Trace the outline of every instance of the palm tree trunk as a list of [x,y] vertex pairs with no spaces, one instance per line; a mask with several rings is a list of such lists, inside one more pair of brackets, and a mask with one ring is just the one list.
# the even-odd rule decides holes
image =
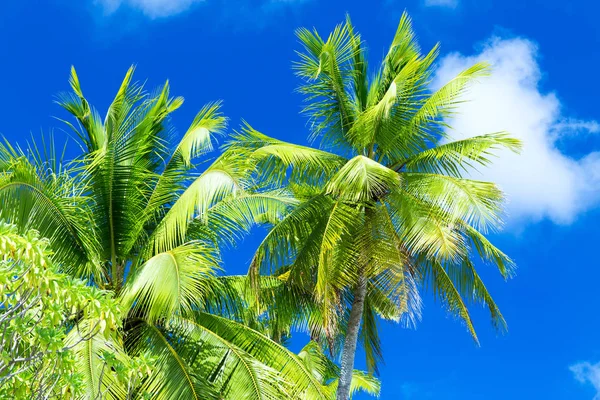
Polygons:
[[116,258],[112,258],[114,263],[112,266],[112,279],[113,289],[117,295],[118,295],[123,283],[123,273],[124,269],[122,263],[116,261]]
[[363,313],[366,294],[367,284],[366,278],[362,274],[359,278],[358,283],[354,291],[354,298],[349,318],[347,332],[342,353],[342,358],[340,375],[337,393],[337,400],[349,400],[350,390],[359,331]]

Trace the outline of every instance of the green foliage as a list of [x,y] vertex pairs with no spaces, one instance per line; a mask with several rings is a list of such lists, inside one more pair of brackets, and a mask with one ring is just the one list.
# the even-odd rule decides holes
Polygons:
[[[285,267],[288,284],[299,287],[311,296],[319,311],[313,314],[323,328],[314,338],[337,354],[343,340],[353,354],[357,327],[348,325],[349,321],[359,321],[361,338],[370,372],[375,371],[382,356],[377,330],[377,318],[414,323],[420,316],[420,292],[429,288],[446,306],[449,312],[462,320],[476,341],[477,337],[468,310],[470,303],[487,303],[494,326],[505,329],[504,319],[476,271],[472,258],[478,253],[484,262],[494,263],[504,277],[509,277],[512,261],[485,238],[485,232],[502,228],[503,193],[492,183],[467,179],[474,168],[488,166],[494,152],[501,149],[520,151],[520,142],[505,133],[492,133],[454,142],[448,137],[448,120],[473,82],[489,73],[488,64],[478,63],[466,69],[435,92],[430,89],[434,64],[439,52],[438,44],[428,53],[421,53],[409,16],[404,13],[389,49],[373,76],[368,75],[366,51],[349,18],[333,30],[325,41],[316,30],[299,29],[297,35],[303,48],[294,67],[302,82],[299,91],[305,95],[306,105],[304,109],[310,120],[310,140],[320,139],[321,150],[286,143],[269,137],[246,125],[227,146],[228,151],[242,154],[253,163],[256,176],[273,187],[285,186],[303,201],[281,220],[270,232],[257,250],[249,272],[255,282],[261,274],[277,274]],[[349,378],[354,356],[342,355],[343,387],[337,396],[348,397]]]
[[[324,353],[321,346],[317,342],[311,341],[300,351],[299,356],[302,361],[315,377],[321,381],[329,393],[329,398],[335,400],[335,395],[339,379],[340,370],[338,365],[331,361]],[[378,396],[380,391],[380,382],[372,375],[355,369],[352,373],[352,380],[351,384],[350,399],[357,392],[364,392],[374,396]]]
[[[504,194],[492,183],[469,179],[471,170],[488,165],[497,149],[520,150],[520,143],[502,131],[453,142],[448,138],[448,120],[473,82],[489,73],[489,65],[480,62],[465,70],[435,92],[429,89],[439,45],[422,54],[408,16],[404,13],[388,52],[378,66],[370,69],[362,39],[348,18],[325,39],[314,30],[301,29],[296,32],[303,48],[294,66],[307,102],[304,111],[310,119],[310,139],[320,139],[321,149],[287,143],[263,134],[246,124],[230,140],[219,157],[210,160],[214,137],[227,128],[218,102],[205,105],[179,140],[169,125],[171,114],[183,105],[183,98],[171,96],[168,81],[153,95],[133,81],[133,68],[128,71],[103,119],[86,99],[74,68],[70,75],[71,92],[61,95],[58,102],[75,120],[64,121],[79,139],[83,153],[68,163],[55,150],[53,141],[22,150],[7,143],[0,145],[0,219],[15,225],[1,225],[3,319],[22,345],[2,346],[0,378],[22,396],[45,390],[56,397],[190,399],[347,399],[356,389],[377,395],[380,385],[373,376],[383,356],[378,333],[379,319],[412,324],[420,318],[422,291],[430,290],[478,341],[468,307],[475,303],[486,304],[495,327],[505,329],[505,321],[477,272],[474,257],[495,266],[504,278],[510,277],[514,263],[484,236],[502,227]],[[248,277],[220,277],[220,252],[259,224],[271,227],[253,257]],[[297,329],[309,333],[313,341],[297,356],[284,347],[285,341]],[[353,371],[354,356],[359,338],[365,351],[368,373]],[[40,355],[22,371],[14,360],[29,360],[28,351]],[[37,374],[44,375],[37,388],[24,385]],[[325,356],[325,349],[334,357],[342,353],[341,368]],[[38,239],[32,228],[49,241]]]
[[[196,163],[213,149],[213,137],[225,129],[226,121],[217,102],[202,108],[183,137],[177,141],[169,124],[170,114],[183,104],[183,98],[171,97],[168,82],[153,96],[133,80],[133,68],[128,71],[104,118],[86,101],[77,73],[72,68],[70,81],[72,92],[60,96],[58,103],[75,118],[75,123],[65,121],[79,139],[83,153],[69,163],[56,153],[53,141],[24,150],[6,143],[0,146],[0,202],[0,218],[12,222],[20,233],[35,228],[48,239],[52,263],[65,279],[86,281],[77,285],[107,303],[120,313],[102,313],[98,323],[79,312],[66,318],[58,340],[68,349],[68,370],[57,371],[56,379],[77,379],[72,391],[83,398],[138,399],[150,395],[156,399],[259,399],[302,398],[327,399],[327,391],[296,356],[280,344],[293,324],[302,324],[311,307],[309,296],[299,306],[293,290],[278,284],[272,287],[272,299],[287,302],[287,312],[281,312],[250,292],[247,277],[220,277],[220,246],[230,245],[257,224],[273,224],[298,204],[291,191],[258,180],[244,154],[225,152],[201,170]],[[49,310],[61,303],[52,296],[44,301]],[[57,329],[63,321],[54,319]],[[152,371],[145,370],[148,361]],[[56,387],[68,387],[61,382]]]
[[[120,307],[110,293],[86,285],[81,281],[59,272],[51,260],[48,241],[40,238],[37,232],[30,230],[21,236],[14,225],[0,223],[0,291],[1,295],[0,328],[2,332],[0,351],[0,397],[20,399],[43,398],[67,399],[72,398],[94,398],[100,390],[121,394],[112,398],[125,398],[136,389],[136,376],[149,372],[148,360],[130,358],[116,348],[121,321]],[[83,356],[93,358],[96,365],[89,369],[81,367],[90,360],[84,360]],[[92,384],[86,385],[86,379],[93,379]],[[103,376],[101,386],[98,374]]]

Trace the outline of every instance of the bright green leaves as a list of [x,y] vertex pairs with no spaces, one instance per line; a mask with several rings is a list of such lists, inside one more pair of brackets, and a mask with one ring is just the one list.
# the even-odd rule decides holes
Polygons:
[[320,187],[328,179],[346,162],[345,158],[336,154],[313,148],[285,142],[269,137],[245,124],[241,130],[232,136],[233,140],[226,144],[227,153],[235,153],[237,157],[247,158],[248,165],[253,171],[261,185],[279,187],[288,181],[301,187],[312,186]]
[[242,190],[238,181],[228,170],[213,166],[191,183],[170,208],[158,225],[151,236],[148,250],[153,254],[160,253],[176,247],[184,242],[187,228],[195,216],[203,221],[207,220],[207,211],[220,201]]
[[412,25],[412,21],[407,12],[403,12],[401,17],[395,34],[385,59],[391,68],[397,69],[400,64],[404,63],[418,55],[420,51]]
[[462,71],[439,89],[429,96],[417,113],[415,114],[414,119],[417,123],[429,121],[436,118],[443,117],[448,117],[455,109],[457,105],[464,101],[463,97],[471,84],[477,79],[489,75],[490,71],[489,63],[479,62]]
[[[362,314],[362,341],[370,370],[375,370],[382,356],[377,330],[377,318],[413,322],[420,316],[420,289],[432,287],[436,296],[444,301],[451,313],[464,320],[471,333],[475,336],[467,307],[470,303],[487,303],[493,322],[500,328],[504,327],[502,317],[470,261],[476,251],[484,261],[495,264],[503,276],[509,276],[513,262],[486,239],[483,233],[502,227],[503,193],[492,183],[465,179],[477,166],[487,166],[496,150],[518,151],[521,143],[504,133],[494,133],[454,142],[447,142],[448,117],[453,113],[472,83],[489,72],[488,64],[478,63],[466,69],[435,92],[431,86],[439,44],[424,54],[419,47],[410,18],[404,12],[389,50],[371,80],[366,75],[366,50],[348,17],[345,24],[337,26],[325,41],[315,30],[300,29],[297,33],[303,48],[294,67],[303,81],[299,91],[304,94],[307,104],[304,110],[310,118],[310,139],[320,137],[323,151],[285,143],[268,137],[246,126],[227,149],[238,150],[248,159],[258,177],[273,188],[284,185],[302,201],[267,234],[257,251],[249,271],[256,288],[259,272],[282,275],[286,285],[299,288],[311,297],[316,306],[304,327],[334,350],[346,332],[350,305],[354,302],[359,279],[366,279],[367,287]],[[320,329],[314,329],[314,321],[320,321]]]
[[399,170],[404,170],[408,172],[421,172],[450,175],[456,177],[460,177],[465,174],[477,169],[478,166],[488,166],[492,161],[491,157],[494,157],[494,151],[498,151],[504,148],[516,152],[520,151],[521,143],[504,132],[488,134],[452,142],[434,147],[423,151],[389,168]]
[[495,184],[489,182],[466,179],[437,174],[417,173],[407,173],[403,174],[405,180],[404,188],[408,196],[412,196],[424,201],[444,213],[448,223],[458,220],[463,221],[479,230],[496,229],[501,227],[501,215],[504,196]]
[[232,171],[219,165],[220,173],[214,170],[200,177],[185,191],[185,182],[190,179],[194,159],[212,150],[211,138],[225,129],[226,119],[219,111],[220,103],[211,103],[202,108],[178,144],[172,150],[167,147],[171,138],[168,116],[183,104],[181,97],[171,98],[168,81],[155,95],[148,95],[140,84],[133,82],[134,68],[129,68],[108,110],[104,122],[100,120],[84,98],[76,72],[72,69],[71,84],[74,94],[62,96],[61,105],[79,121],[80,127],[75,129],[88,151],[81,159],[84,167],[78,177],[86,186],[97,236],[102,248],[102,258],[108,260],[112,269],[110,275],[116,288],[120,286],[125,263],[149,241],[149,246],[143,251],[145,259],[183,244],[188,224],[194,217],[205,213],[207,208],[235,190],[240,183],[231,175]]
[[265,191],[252,193],[248,192],[223,200],[211,207],[208,211],[208,217],[203,221],[196,219],[188,231],[188,237],[194,238],[197,228],[207,228],[211,231],[220,233],[219,238],[215,241],[233,246],[236,240],[240,239],[254,227],[260,224],[274,224],[286,215],[299,201],[286,190],[280,190]]
[[111,400],[120,400],[132,395],[142,382],[152,371],[150,360],[132,359],[126,354],[121,344],[121,340],[118,333],[113,331],[109,335],[105,336],[94,334],[95,325],[89,320],[83,322],[78,328],[71,330],[65,339],[65,343],[74,355],[74,365],[76,373],[80,375],[82,380],[81,394],[79,398],[84,399],[100,397]]
[[353,34],[348,23],[337,26],[329,36],[327,41],[323,41],[316,31],[312,31],[302,28],[297,31],[297,36],[305,48],[304,52],[298,53],[301,59],[294,66],[298,76],[304,79],[305,83],[299,89],[310,101],[303,111],[311,118],[313,125],[312,139],[322,135],[324,143],[330,144],[335,143],[341,146],[347,146],[346,133],[351,126],[356,108],[353,97],[348,94],[346,89],[352,82],[354,70],[353,60],[358,38]]
[[51,173],[46,170],[47,166],[27,157],[22,151],[0,145],[0,151],[5,157],[6,162],[5,169],[0,172],[0,218],[17,225],[22,232],[35,228],[44,236],[50,239],[54,250],[54,258],[59,262],[70,260],[63,267],[74,276],[104,280],[98,262],[98,244],[93,234],[91,209],[87,203],[84,194],[85,186],[73,179],[68,168]]
[[136,314],[144,316],[147,320],[152,321],[178,314],[185,314],[191,312],[194,308],[203,303],[203,298],[208,295],[211,287],[207,282],[212,278],[219,267],[217,255],[214,248],[202,242],[190,242],[184,245],[156,255],[144,263],[125,288],[122,298],[124,306],[131,309]]
[[[334,400],[339,377],[339,367],[325,355],[321,346],[316,341],[311,341],[303,347],[298,356],[310,371],[327,388],[329,399]],[[359,370],[352,371],[351,392],[351,397],[358,392],[364,392],[374,396],[378,396],[380,391],[380,381],[372,375]]]
[[[219,102],[203,107],[179,142],[173,139],[168,117],[184,103],[181,97],[171,97],[168,82],[151,95],[133,79],[133,67],[126,74],[103,119],[86,100],[74,68],[70,79],[72,93],[61,96],[60,103],[76,120],[67,124],[80,138],[83,151],[70,168],[34,147],[28,154],[6,146],[0,149],[0,198],[4,206],[0,215],[17,223],[22,230],[35,226],[48,236],[61,270],[87,278],[90,288],[72,279],[47,278],[45,260],[30,249],[20,252],[10,241],[0,241],[4,253],[42,262],[22,278],[39,286],[47,297],[41,302],[48,325],[35,330],[36,340],[56,354],[67,346],[59,373],[45,375],[60,378],[60,397],[155,398],[332,399],[332,382],[320,379],[282,345],[296,327],[308,328],[317,337],[337,341],[348,287],[354,279],[358,255],[352,248],[354,234],[363,223],[361,208],[351,204],[356,193],[340,190],[337,196],[324,195],[324,187],[346,163],[345,157],[271,139],[246,126],[239,140],[202,171],[196,168],[196,160],[213,150],[212,137],[226,129]],[[364,76],[367,68],[360,56],[360,39],[346,23],[324,42],[317,35],[307,39],[307,46],[316,52],[310,58],[315,93],[334,93],[337,98],[331,103],[345,118],[339,129],[346,130],[357,111],[352,95],[345,95],[346,85],[354,80],[350,59],[360,62]],[[262,291],[256,293],[248,277],[216,277],[220,262],[219,245],[233,243],[257,224],[274,225],[282,219],[295,222],[270,233],[264,252],[255,258],[255,267],[278,269],[277,277],[254,279]],[[378,166],[366,165],[366,175],[337,176],[352,181],[352,188],[362,198],[374,189],[378,193],[391,184]],[[112,288],[119,295],[118,301],[90,285]],[[294,260],[294,268],[280,269],[282,259]],[[0,284],[10,285],[14,276],[5,273]],[[320,194],[306,209],[301,201]],[[211,315],[206,312],[225,315],[248,325]],[[290,249],[289,255],[278,252],[282,245]],[[366,102],[366,86],[362,85],[362,102]],[[289,188],[280,187],[287,181],[294,182]],[[310,290],[318,285],[317,296]],[[5,295],[4,302],[16,300]],[[320,323],[328,319],[326,330]]]
[[[293,398],[326,399],[325,391],[318,380],[308,370],[297,356],[282,346],[271,341],[257,332],[230,320],[210,314],[198,314],[195,323],[188,322],[197,334],[207,338],[215,339],[230,349],[234,359],[237,357],[242,358],[244,353],[251,355],[256,360],[265,362],[269,367],[278,372],[278,378],[267,384],[276,385],[280,382],[277,389],[280,397],[282,392]],[[263,392],[259,393],[259,396],[250,396],[249,398],[280,399],[276,395],[274,388],[268,388]],[[233,387],[229,390],[235,390],[239,393],[250,393],[250,391],[238,391]],[[241,366],[237,367],[246,369],[251,366]],[[241,379],[237,384],[245,385]],[[257,363],[253,368],[260,367]],[[233,381],[230,385],[236,385]],[[230,398],[240,398],[234,396]],[[249,380],[248,384],[252,384]]]
[[[89,286],[83,282],[58,272],[50,257],[49,242],[40,238],[35,230],[20,234],[14,225],[0,224],[0,330],[3,342],[12,344],[0,348],[0,397],[23,399],[36,398],[76,398],[108,389],[105,385],[111,382],[110,394],[118,392],[124,395],[116,395],[108,398],[120,399],[125,398],[128,392],[123,384],[133,362],[120,350],[108,343],[115,343],[121,324],[121,312],[117,302],[108,293]],[[114,354],[115,359],[107,360],[106,352]],[[132,381],[129,389],[134,390],[136,384]]]
[[[196,373],[189,364],[199,352],[191,346],[198,344],[190,341],[178,332],[137,319],[130,322],[129,334],[126,338],[126,347],[131,354],[138,355],[148,352],[153,360],[153,372],[142,384],[141,389],[145,392],[151,394],[153,399],[162,400],[169,400],[188,399],[192,400],[209,399],[218,399],[218,392],[209,384],[204,376]],[[174,337],[179,338],[184,338],[187,340],[173,340]]]
[[239,399],[276,400],[287,397],[293,399],[329,399],[326,389],[297,356],[282,346],[268,339],[263,335],[239,323],[207,313],[196,313],[186,318],[175,318],[165,325],[150,325],[140,320],[134,322],[129,346],[134,354],[146,348],[146,344],[150,342],[153,356],[156,361],[156,373],[144,383],[144,389],[154,394],[157,399],[177,399],[181,398],[200,399]]
[[326,189],[327,193],[344,200],[359,203],[370,202],[381,198],[391,191],[399,190],[400,184],[400,175],[373,160],[363,156],[358,156],[348,161],[327,184]]
[[226,125],[226,118],[219,112],[220,102],[206,104],[197,115],[180,142],[174,153],[181,157],[185,166],[189,166],[191,160],[212,150],[212,146],[211,135],[221,133],[224,129]]
[[86,146],[87,150],[91,153],[104,148],[107,139],[101,118],[95,109],[93,109],[85,98],[83,94],[78,76],[74,67],[72,65],[69,83],[74,93],[62,93],[59,97],[57,103],[74,116],[81,125],[84,130],[79,130],[72,124],[65,121],[69,127],[73,130]]

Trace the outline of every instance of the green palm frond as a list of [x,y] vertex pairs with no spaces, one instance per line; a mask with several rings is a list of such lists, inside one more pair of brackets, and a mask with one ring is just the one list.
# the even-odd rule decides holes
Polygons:
[[190,127],[181,140],[173,153],[175,157],[180,157],[185,166],[189,166],[191,160],[212,150],[212,144],[211,135],[222,133],[226,126],[226,118],[219,112],[220,106],[220,102],[206,104],[196,116]]
[[250,162],[250,166],[263,184],[272,184],[278,187],[286,181],[299,184],[306,183],[318,185],[334,174],[336,170],[346,162],[346,159],[335,154],[305,146],[285,142],[269,137],[245,124],[240,131],[233,135],[231,141],[226,145],[227,151],[234,152],[240,157],[247,157]]
[[[145,382],[145,390],[160,399],[190,398],[259,399],[278,399],[285,397],[296,399],[329,399],[327,390],[313,375],[296,355],[263,335],[245,326],[227,319],[206,313],[197,313],[194,317],[173,319],[167,326],[150,325],[141,320],[136,321],[127,340],[128,346],[134,354],[143,350],[149,350],[157,360],[155,374]],[[175,340],[182,337],[186,340]]]
[[191,183],[177,199],[156,227],[150,238],[147,250],[149,254],[156,254],[173,248],[181,244],[185,238],[189,224],[195,218],[206,220],[208,210],[220,201],[243,191],[243,184],[235,174],[225,166],[215,163]]
[[413,118],[416,124],[422,121],[429,121],[437,118],[450,116],[459,104],[465,101],[463,98],[465,93],[475,80],[482,77],[488,76],[490,72],[490,67],[488,63],[482,62],[474,64],[461,72],[428,97]]
[[456,177],[460,177],[464,174],[469,172],[475,170],[477,166],[487,166],[492,162],[491,158],[494,151],[504,148],[514,151],[519,151],[522,143],[503,132],[499,132],[452,142],[431,148],[415,155],[408,159],[389,168],[396,170],[404,170],[408,172],[422,172],[440,174],[447,174]]
[[492,244],[483,234],[472,227],[465,224],[462,231],[465,236],[473,245],[481,259],[484,261],[493,263],[498,269],[502,276],[506,279],[511,277],[516,267],[512,259]]
[[159,326],[150,324],[142,320],[132,320],[127,328],[126,347],[131,354],[139,355],[147,351],[155,359],[153,374],[142,383],[142,391],[151,394],[156,400],[177,400],[182,398],[191,400],[210,399],[216,400],[221,398],[217,390],[210,383],[204,371],[194,371],[190,362],[199,352],[192,347],[192,342],[173,340],[178,333]]
[[352,74],[353,79],[352,82],[352,103],[355,108],[355,113],[357,115],[367,107],[369,86],[368,69],[368,63],[365,56],[365,53],[362,48],[363,43],[360,35],[354,32],[354,28],[348,14],[346,17],[346,25],[349,31],[350,41],[353,48],[352,51],[354,58],[352,64],[353,69]]
[[466,303],[444,265],[435,259],[421,259],[418,263],[425,268],[424,273],[425,280],[430,286],[435,298],[441,300],[448,308],[449,312],[459,317],[465,324],[469,332],[477,344],[479,341]]
[[204,298],[212,287],[208,282],[214,275],[219,268],[219,260],[215,249],[207,243],[199,242],[190,242],[165,252],[157,254],[144,263],[128,282],[122,294],[122,302],[127,310],[131,308],[134,314],[140,314],[152,322],[178,313],[186,314],[191,312],[197,304],[202,304]]
[[465,240],[453,222],[444,211],[416,197],[407,194],[403,196],[392,196],[388,197],[390,216],[401,243],[411,254],[426,254],[430,257],[438,257],[446,259],[462,258],[468,253]]
[[379,397],[380,392],[381,388],[381,384],[379,380],[371,374],[365,373],[364,371],[354,370],[352,374],[352,378],[350,390],[350,400],[358,392],[363,392],[375,397]]
[[270,191],[248,192],[223,200],[208,209],[206,218],[200,218],[191,223],[187,234],[196,227],[203,226],[208,227],[211,232],[219,232],[218,242],[227,244],[232,246],[255,226],[262,224],[274,224],[286,215],[299,202],[288,191],[280,189]]
[[381,198],[391,191],[399,189],[401,180],[400,175],[375,161],[363,156],[357,156],[347,162],[328,183],[326,187],[327,193],[340,198],[357,203],[366,202]]
[[95,279],[101,282],[105,279],[99,267],[97,253],[98,249],[91,223],[91,211],[88,206],[85,188],[72,178],[70,169],[66,168],[56,174],[49,172],[44,165],[36,165],[21,151],[0,146],[0,151],[6,164],[5,170],[0,173],[0,218],[15,224],[23,230],[36,229],[44,236],[50,239],[54,250],[54,258],[75,276]]
[[68,335],[64,343],[74,352],[77,371],[82,377],[84,390],[81,396],[81,400],[99,398],[114,400],[119,400],[127,398],[128,390],[126,386],[115,374],[106,358],[110,356],[122,362],[126,361],[128,357],[123,348],[117,333],[113,332],[108,335],[93,334],[97,327],[89,321],[81,321]]
[[342,146],[348,146],[346,134],[351,125],[355,115],[353,111],[356,107],[352,103],[353,99],[348,95],[347,90],[353,78],[353,63],[356,38],[352,33],[348,23],[335,28],[326,41],[321,38],[317,32],[302,28],[295,33],[304,47],[304,52],[298,53],[300,60],[294,64],[297,75],[306,82],[298,90],[307,96],[310,102],[303,110],[310,117],[313,128],[312,140],[323,135],[323,142],[328,144],[335,143]]
[[211,314],[201,313],[195,319],[194,324],[189,320],[185,321],[202,333],[216,337],[224,344],[229,343],[247,353],[276,371],[284,382],[293,383],[293,386],[286,389],[292,398],[327,399],[324,389],[318,381],[307,369],[297,356],[282,346],[268,339],[259,333],[235,322]]
[[97,111],[93,109],[85,98],[82,91],[78,76],[74,67],[71,67],[71,72],[69,82],[73,93],[63,93],[57,98],[57,103],[74,116],[83,129],[78,129],[68,121],[64,121],[84,143],[88,152],[92,153],[101,149],[106,145],[106,133],[103,127],[103,123]]
[[472,261],[468,259],[466,259],[456,263],[448,264],[446,268],[457,289],[465,300],[472,303],[487,306],[491,319],[493,325],[498,331],[503,332],[507,330],[507,325],[498,307],[478,274]]
[[404,190],[408,196],[413,196],[444,212],[448,225],[457,220],[463,221],[479,230],[494,229],[501,227],[501,217],[504,195],[496,185],[490,182],[480,181],[437,174],[419,173],[404,173]]
[[[330,399],[335,399],[335,392],[339,375],[339,367],[328,358],[324,353],[320,345],[314,341],[310,341],[298,354],[298,356],[315,377],[321,381],[326,387],[329,393]],[[359,370],[354,370],[352,374],[351,392],[350,397],[359,392],[364,392],[374,396],[378,396],[380,391],[380,383],[378,379],[372,375]]]

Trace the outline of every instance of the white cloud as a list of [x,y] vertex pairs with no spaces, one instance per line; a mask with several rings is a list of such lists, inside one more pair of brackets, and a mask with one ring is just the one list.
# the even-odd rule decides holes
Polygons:
[[441,7],[456,8],[458,5],[458,0],[424,0],[424,4],[429,7],[434,7],[436,6]]
[[600,363],[592,364],[588,362],[581,362],[568,367],[574,375],[576,380],[582,383],[588,383],[592,385],[596,390],[596,394],[593,400],[600,400]]
[[[172,16],[183,12],[198,4],[205,2],[207,0],[93,0],[103,7],[106,14],[110,15],[122,7],[140,11],[149,18],[154,19]],[[233,9],[252,9],[256,11],[267,11],[283,7],[303,3],[309,0],[264,0],[257,4],[251,6],[242,1],[231,1],[226,4]]]
[[530,41],[522,38],[506,39],[492,38],[477,55],[467,56],[456,53],[443,57],[433,86],[439,86],[453,77],[461,70],[480,60],[489,61],[493,67],[492,77],[483,78],[471,88],[467,97],[471,101],[461,104],[451,123],[454,129],[449,133],[456,139],[492,132],[507,131],[524,142],[524,151],[519,155],[502,151],[491,167],[483,169],[475,176],[497,182],[507,194],[509,221],[517,219],[535,221],[548,218],[555,222],[564,224],[572,222],[578,214],[595,205],[600,198],[600,152],[592,152],[579,159],[571,158],[557,147],[558,138],[562,142],[576,140],[584,135],[600,131],[600,125],[594,121],[581,121],[562,114],[560,101],[554,93],[543,93],[538,86],[542,75],[537,60],[537,46]]
[[112,13],[121,7],[125,6],[142,11],[146,15],[151,18],[165,17],[177,14],[190,8],[194,4],[203,2],[205,0],[97,0],[104,8],[108,14]]
[[585,133],[596,133],[600,132],[600,124],[596,121],[585,121],[571,118],[557,123],[554,127],[556,130],[555,138],[559,139],[563,137],[569,137],[576,134]]

